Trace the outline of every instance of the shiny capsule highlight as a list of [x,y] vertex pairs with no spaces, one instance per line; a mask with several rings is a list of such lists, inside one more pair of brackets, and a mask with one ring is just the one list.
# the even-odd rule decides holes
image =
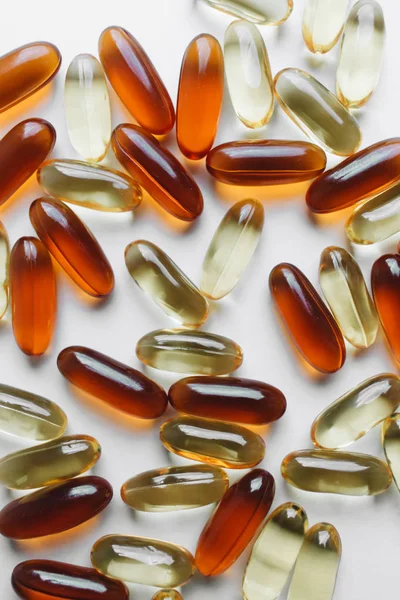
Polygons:
[[343,29],[349,0],[307,0],[306,6],[303,14],[302,31],[304,41],[307,47],[311,52],[324,54],[333,48],[339,39]]
[[210,6],[221,11],[242,19],[261,25],[278,25],[285,21],[291,14],[293,7],[293,0],[205,0],[201,0]]
[[393,479],[400,492],[400,414],[394,414],[386,419],[383,423],[382,428],[382,443],[387,463],[393,476]]
[[8,235],[4,226],[0,221],[0,320],[4,316],[7,310],[9,302],[9,277],[10,255],[10,247]]
[[377,259],[372,266],[371,275],[371,285],[376,308],[380,322],[396,361],[400,361],[400,323],[398,317],[398,308],[400,300],[400,255],[396,254],[386,254]]
[[380,242],[400,231],[400,186],[397,183],[387,190],[373,197],[356,207],[346,223],[345,229],[347,237],[352,243],[362,245],[369,245]]

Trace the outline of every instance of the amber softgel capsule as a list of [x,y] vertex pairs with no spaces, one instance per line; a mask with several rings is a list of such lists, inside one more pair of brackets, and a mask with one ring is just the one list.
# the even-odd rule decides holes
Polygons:
[[400,362],[400,322],[398,318],[398,309],[400,298],[400,254],[386,254],[377,259],[372,267],[371,274],[371,286],[376,307],[379,318],[390,348],[392,351],[396,361]]
[[4,316],[7,310],[9,302],[9,278],[10,256],[10,247],[8,235],[3,223],[0,222],[0,320]]

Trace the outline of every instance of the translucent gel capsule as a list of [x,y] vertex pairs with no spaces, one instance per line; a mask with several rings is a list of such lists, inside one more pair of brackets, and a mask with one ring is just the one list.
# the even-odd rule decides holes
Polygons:
[[10,286],[12,305],[12,321],[14,336],[19,347],[26,355],[40,355],[46,351],[51,341],[54,332],[56,312],[56,281],[51,259],[47,250],[41,241],[33,237],[23,237],[16,242],[12,250],[10,264]]
[[152,133],[159,135],[168,133],[173,127],[175,120],[175,114],[173,105],[169,95],[157,71],[143,48],[135,38],[126,30],[121,27],[112,26],[104,30],[99,39],[99,54],[102,65],[112,86],[119,97],[128,110],[140,125]]
[[325,53],[332,49],[339,39],[343,29],[349,0],[307,0],[306,6],[303,15],[302,31],[304,40],[307,47],[312,53]]
[[242,364],[243,358],[242,349],[232,340],[223,336],[202,331],[196,331],[177,329],[160,329],[151,332],[142,337],[138,342],[136,348],[137,357],[145,364],[164,371],[210,375],[223,375],[232,373]]
[[359,0],[352,8],[345,25],[337,74],[336,86],[338,99],[346,106],[354,108],[362,106],[368,101],[378,82],[381,68],[385,34],[385,25],[383,11],[379,4],[373,0]]
[[400,492],[400,414],[395,414],[392,416],[387,418],[384,422],[382,428],[382,442],[387,463],[393,476],[393,479]]
[[3,317],[7,310],[9,301],[9,274],[10,252],[10,247],[8,235],[4,226],[0,221],[0,319]]
[[373,244],[384,240],[400,231],[400,186],[397,184],[387,190],[356,207],[346,223],[345,230],[348,238],[353,244],[368,245]]
[[129,479],[124,483],[121,489],[121,497],[126,504],[136,510],[148,512],[162,512],[184,510],[207,505],[219,501],[228,488],[229,482],[227,475],[223,470],[215,466],[207,465],[194,465],[183,467],[169,467],[144,472]]
[[73,211],[65,204],[57,200],[49,198],[38,198],[31,205],[29,213],[31,222],[38,236],[59,264],[83,291],[95,297],[110,294],[114,286],[114,276],[112,268],[100,245],[92,233]]
[[320,284],[326,300],[331,309],[334,316],[341,329],[344,336],[350,343],[359,348],[366,348],[372,345],[376,338],[378,330],[378,321],[374,305],[367,288],[360,267],[353,257],[343,248],[331,246],[323,250],[320,261]]
[[265,452],[265,445],[263,440],[260,436],[246,428],[239,425],[206,419],[202,419],[188,416],[182,416],[165,421],[160,429],[160,440],[169,451],[189,459],[220,466],[233,469],[249,468],[258,464],[263,459]]
[[142,199],[142,191],[136,182],[127,174],[98,165],[86,163],[82,161],[63,159],[47,161],[38,171],[37,176],[38,182],[48,194],[66,202],[92,209],[107,212],[122,212],[131,211],[139,205]]
[[202,0],[207,4],[212,7],[239,18],[245,19],[260,25],[278,25],[286,20],[291,14],[293,7],[293,0]]
[[309,364],[319,371],[326,373],[333,373],[340,369],[345,361],[346,353],[343,337],[334,319],[311,283],[297,267],[288,263],[280,263],[270,273],[270,289],[279,314],[299,352]]
[[183,600],[183,599],[182,595],[176,590],[171,589],[167,590],[161,590],[154,595],[152,599],[153,600]]
[[0,533],[6,537],[14,539],[31,539],[58,533],[71,529],[92,518],[105,509],[112,499],[112,487],[105,479],[95,476],[84,476],[44,488],[17,499],[6,505],[0,512]]
[[400,321],[398,317],[398,310],[400,299],[400,256],[397,254],[388,254],[378,258],[372,266],[371,275],[371,285],[376,308],[383,329],[390,347],[397,361],[400,361]]
[[176,128],[178,145],[182,153],[189,159],[197,160],[206,156],[212,146],[216,135],[223,97],[224,81],[224,59],[220,45],[216,38],[208,34],[200,34],[191,41],[187,48],[183,57],[180,76],[177,103]]
[[246,21],[239,20],[230,24],[226,31],[224,41],[224,50],[225,70],[229,92],[233,107],[239,119],[249,128],[259,128],[266,124],[271,118],[274,107],[274,100],[273,83],[268,55],[263,38],[255,25]]
[[291,502],[278,506],[269,517],[254,545],[245,570],[242,589],[245,600],[275,600],[279,596],[283,589],[296,560],[304,539],[308,526],[307,515],[302,507]]
[[288,600],[332,600],[342,548],[339,534],[333,525],[326,523],[317,523],[307,532],[296,563],[288,595]]
[[211,241],[206,254],[203,264],[201,280],[201,290],[207,296],[215,300],[222,298],[234,288],[251,259],[257,247],[264,224],[264,208],[257,200],[247,199],[233,205],[224,216]]
[[191,221],[200,215],[203,209],[203,198],[200,190],[196,182],[175,156],[161,145],[156,138],[141,128],[130,124],[121,124],[116,127],[112,135],[112,147],[119,162],[163,209],[177,218],[186,221]]
[[319,143],[327,150],[336,154],[344,156],[352,154],[357,150],[361,142],[361,131],[355,118],[327,88],[310,74],[302,70],[288,67],[277,74],[274,81],[276,98],[285,112],[300,129],[315,142]]
[[79,54],[73,59],[68,68],[65,83],[65,110],[69,136],[74,149],[86,160],[90,162],[98,162],[105,156],[111,137],[111,114],[109,98],[105,76],[101,65],[95,57],[89,54]]
[[352,452],[325,450],[300,450],[288,454],[284,459],[281,466],[281,474],[290,485],[303,490],[313,492],[339,494],[354,496],[375,495],[386,491],[392,481],[392,477],[386,464],[374,456]]
[[238,559],[249,543],[266,516],[274,499],[275,489],[274,477],[268,472],[262,469],[254,469],[230,487],[209,519],[200,535],[195,554],[196,565],[201,574],[207,576],[216,576],[224,572]]
[[96,570],[105,575],[122,580],[145,585],[163,588],[177,587],[186,583],[193,575],[195,566],[193,556],[183,547],[164,541],[135,536],[113,535],[107,535],[96,541],[91,552],[91,561]]
[[180,269],[173,260],[156,245],[146,240],[138,240],[128,245],[125,250],[125,263],[130,274],[139,287],[152,300],[169,316],[178,321],[183,325],[189,327],[197,327],[205,321],[208,315],[208,302],[194,284]]

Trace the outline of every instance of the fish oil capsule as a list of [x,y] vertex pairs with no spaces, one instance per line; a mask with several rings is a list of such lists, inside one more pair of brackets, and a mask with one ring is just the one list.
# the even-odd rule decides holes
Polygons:
[[91,551],[91,561],[96,570],[107,576],[139,584],[163,588],[177,587],[186,583],[193,575],[195,566],[193,557],[189,551],[182,547],[171,543],[153,539],[135,536],[113,535],[107,535],[96,541]]
[[346,106],[356,108],[365,104],[369,99],[378,83],[382,61],[385,33],[385,25],[383,12],[381,6],[374,0],[360,0],[352,7],[345,25],[341,47],[341,51],[337,73],[336,87],[339,100]]
[[171,386],[168,394],[171,405],[178,411],[190,415],[236,423],[238,422],[257,425],[270,423],[282,417],[286,410],[286,398],[280,390],[264,382],[243,378],[227,377],[195,376],[182,379]]
[[151,299],[169,316],[187,327],[197,327],[205,321],[208,315],[208,303],[200,291],[167,254],[154,244],[145,240],[138,240],[128,245],[125,250],[125,263],[130,274],[140,288]]
[[175,120],[175,113],[171,99],[157,71],[141,45],[129,32],[121,27],[112,26],[104,30],[99,39],[99,54],[101,63],[112,86],[122,102],[139,124],[151,133],[159,135],[168,133],[173,127]]
[[242,364],[243,358],[242,349],[232,340],[223,336],[202,331],[196,331],[177,329],[161,329],[150,332],[138,341],[136,348],[137,357],[145,364],[157,369],[182,373],[187,373],[211,375],[225,375],[233,372]]
[[334,47],[339,39],[343,29],[349,0],[307,0],[306,6],[303,15],[302,30],[304,42],[309,50],[314,53],[326,53]]
[[121,124],[116,127],[112,135],[112,147],[117,158],[120,163],[163,209],[177,218],[186,221],[191,221],[199,216],[203,209],[203,197],[197,184],[189,173],[171,152],[163,148],[156,138],[141,128],[131,124]]
[[208,34],[200,34],[191,41],[187,48],[183,57],[180,75],[177,104],[176,126],[178,147],[188,159],[197,160],[206,156],[212,146],[216,135],[223,97],[224,81],[224,59],[220,45],[216,38]]
[[209,246],[203,263],[201,281],[201,290],[207,296],[215,300],[222,298],[234,288],[251,259],[257,247],[264,224],[264,208],[257,200],[247,199],[234,204],[226,213],[214,235]]
[[395,414],[389,417],[383,422],[382,431],[382,442],[387,463],[393,476],[393,479],[400,492],[400,414]]
[[387,190],[379,194],[356,207],[346,223],[345,230],[348,238],[353,244],[368,245],[382,241],[400,231],[400,186],[397,183]]
[[215,466],[207,465],[194,465],[183,467],[170,467],[148,471],[135,476],[126,481],[121,488],[121,498],[127,505],[136,510],[148,512],[162,512],[184,510],[207,505],[219,501],[228,488],[229,482],[227,475],[223,470]]
[[284,587],[301,548],[308,526],[307,515],[302,507],[292,502],[279,505],[268,518],[254,545],[245,570],[242,589],[245,600],[275,600],[280,594]]
[[254,469],[230,487],[204,527],[198,542],[195,555],[196,565],[201,574],[208,576],[215,576],[224,572],[238,559],[249,543],[266,516],[274,499],[275,489],[274,477],[268,472],[262,469]]
[[376,308],[383,329],[390,347],[397,361],[400,361],[400,323],[398,317],[398,308],[400,300],[400,256],[397,254],[387,254],[377,259],[373,265],[371,273],[371,285]]
[[6,505],[0,512],[0,533],[6,537],[14,539],[31,539],[58,533],[71,529],[92,518],[105,509],[112,499],[112,487],[105,479],[95,476],[83,476],[44,488],[17,499]]
[[116,409],[134,416],[145,419],[153,419],[162,415],[166,409],[168,401],[166,393],[160,386],[140,372],[109,357],[92,349],[81,346],[70,346],[61,351],[57,360],[57,365],[60,372],[74,385]]
[[225,70],[230,97],[234,109],[239,119],[249,128],[258,128],[264,126],[271,118],[274,107],[274,100],[273,83],[268,55],[264,41],[256,26],[246,21],[239,20],[230,24],[226,31],[224,41],[224,50]]
[[286,68],[277,74],[274,81],[276,98],[287,115],[302,131],[314,141],[321,144],[326,150],[342,156],[353,154],[361,144],[361,131],[355,118],[327,88],[310,74],[300,69]]
[[372,345],[376,338],[378,330],[378,321],[375,308],[365,283],[363,275],[359,266],[353,257],[343,248],[331,246],[323,250],[320,261],[320,284],[326,300],[331,309],[334,316],[341,329],[344,336],[350,343],[359,348],[366,348]]
[[14,336],[19,347],[26,355],[40,355],[46,351],[51,341],[54,331],[56,312],[56,280],[50,256],[42,242],[33,237],[23,237],[16,242],[12,250],[10,264],[10,285],[12,305],[12,321]]
[[326,168],[326,156],[323,150],[316,145],[306,142],[279,140],[246,140],[225,143],[215,147],[207,154],[206,165],[207,169],[211,175],[221,182],[236,185],[271,185],[297,183],[315,178]]
[[245,19],[260,25],[278,25],[285,21],[291,14],[293,7],[293,0],[204,0],[202,1],[212,7],[221,11],[239,18]]
[[269,283],[272,296],[282,320],[286,326],[293,341],[299,352],[309,364],[317,370],[326,373],[333,373],[340,369],[344,363],[346,355],[343,337],[334,319],[311,283],[297,267],[288,263],[280,263],[271,271]]
[[0,319],[3,317],[7,310],[9,302],[9,274],[10,252],[10,248],[8,235],[4,226],[0,221]]
[[66,117],[69,136],[73,147],[87,162],[98,162],[105,156],[111,137],[111,113],[109,97],[104,73],[101,65],[95,57],[89,54],[79,54],[73,59],[68,68],[65,83],[65,103]]
[[167,421],[160,427],[160,438],[165,447],[171,452],[189,459],[233,469],[240,469],[253,467],[263,460],[265,452],[265,443],[260,436],[244,427],[235,424],[215,421],[208,419],[203,419],[187,416],[181,416]]
[[158,592],[153,596],[152,600],[183,600],[182,595],[176,590],[171,589],[167,590],[161,590]]
[[386,464],[374,456],[351,452],[313,449],[315,450],[303,450],[292,452],[285,457],[281,466],[281,474],[290,485],[303,490],[313,492],[339,494],[354,496],[375,495],[386,491],[392,481],[392,477]]
[[37,173],[38,182],[48,194],[66,202],[92,209],[107,212],[122,212],[131,211],[139,205],[142,199],[141,189],[133,179],[124,173],[101,166],[74,160],[62,159],[56,159],[45,162]]

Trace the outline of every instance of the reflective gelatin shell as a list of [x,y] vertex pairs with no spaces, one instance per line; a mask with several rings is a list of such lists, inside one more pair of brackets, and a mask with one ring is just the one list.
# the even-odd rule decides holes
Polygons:
[[389,254],[379,257],[372,266],[371,277],[371,285],[376,308],[383,329],[390,347],[395,357],[396,361],[400,362],[400,320],[398,317],[398,311],[400,299],[400,255],[396,254]]
[[311,52],[324,54],[333,48],[339,39],[343,29],[349,0],[307,0],[306,6],[303,15],[302,31],[304,40],[306,45]]
[[284,22],[291,14],[293,7],[293,0],[202,0],[207,4],[212,7],[233,16],[253,22],[259,25],[278,25]]
[[3,224],[0,221],[0,319],[2,319],[7,310],[9,302],[9,277],[10,255],[10,247],[8,234]]

